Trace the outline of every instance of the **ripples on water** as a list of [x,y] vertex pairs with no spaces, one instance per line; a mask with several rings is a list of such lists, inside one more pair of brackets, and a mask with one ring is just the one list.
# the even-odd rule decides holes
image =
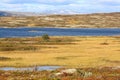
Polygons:
[[22,28],[0,28],[0,38],[11,37],[31,37],[40,36],[44,34],[48,34],[52,36],[109,36],[116,35],[120,35],[120,28],[26,28],[20,27]]

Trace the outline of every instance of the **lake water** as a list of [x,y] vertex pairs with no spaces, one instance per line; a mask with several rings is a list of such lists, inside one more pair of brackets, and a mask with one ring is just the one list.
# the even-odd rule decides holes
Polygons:
[[18,71],[16,70],[23,71],[28,71],[26,70],[32,71],[36,69],[37,68],[38,71],[47,70],[54,70],[62,67],[58,66],[36,66],[38,67],[27,67],[21,68],[9,67],[1,67],[0,70],[9,71]]
[[22,28],[0,28],[0,38],[13,37],[31,37],[40,36],[44,34],[47,34],[51,36],[107,36],[120,35],[120,28],[26,28],[20,27]]

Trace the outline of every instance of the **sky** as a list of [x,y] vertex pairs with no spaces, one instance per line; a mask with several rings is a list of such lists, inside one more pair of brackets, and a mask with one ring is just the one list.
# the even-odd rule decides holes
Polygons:
[[52,12],[57,12],[55,13],[59,12],[64,13],[62,12],[75,13],[95,13],[110,12],[120,12],[120,0],[0,0],[0,11],[9,11],[24,12],[49,12],[47,13]]

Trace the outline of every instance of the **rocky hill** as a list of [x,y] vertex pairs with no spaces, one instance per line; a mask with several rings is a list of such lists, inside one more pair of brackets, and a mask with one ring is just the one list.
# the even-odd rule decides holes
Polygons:
[[0,11],[0,16],[11,16],[11,14],[3,11]]
[[0,17],[6,16],[7,17],[21,17],[25,16],[23,17],[28,16],[40,16],[42,14],[37,13],[25,12],[17,12],[5,11],[0,11]]
[[19,27],[23,26],[22,27],[26,26],[31,27],[72,27],[87,28],[106,28],[111,27],[109,28],[118,27],[120,28],[120,12],[108,13],[104,13],[88,14],[80,14],[74,15],[76,14],[72,15],[43,15],[45,16],[38,15],[34,16],[36,15],[26,16],[8,16],[11,14],[3,14],[5,12],[1,12],[3,13],[0,13],[0,15],[2,15],[2,17],[0,17],[0,26],[3,27]]

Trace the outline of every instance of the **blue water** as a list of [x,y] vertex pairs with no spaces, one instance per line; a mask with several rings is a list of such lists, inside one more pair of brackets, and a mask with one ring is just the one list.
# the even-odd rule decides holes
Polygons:
[[47,34],[51,36],[107,36],[120,35],[120,28],[26,28],[20,27],[22,28],[0,28],[0,38],[13,37],[31,37],[40,36],[44,34]]
[[9,67],[1,67],[0,70],[9,71],[15,71],[19,70],[20,71],[25,71],[27,70],[32,71],[36,69],[34,68],[37,68],[38,71],[47,70],[53,70],[61,68],[61,66],[37,66],[37,67],[25,67],[21,68]]

